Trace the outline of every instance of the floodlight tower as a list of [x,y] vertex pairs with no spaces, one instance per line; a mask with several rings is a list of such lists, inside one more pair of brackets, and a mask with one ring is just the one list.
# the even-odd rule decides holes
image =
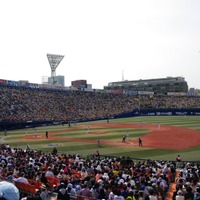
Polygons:
[[53,80],[53,84],[55,84],[54,77],[55,79],[56,73],[56,69],[64,57],[63,55],[48,54],[47,53],[47,57],[51,68],[51,77]]

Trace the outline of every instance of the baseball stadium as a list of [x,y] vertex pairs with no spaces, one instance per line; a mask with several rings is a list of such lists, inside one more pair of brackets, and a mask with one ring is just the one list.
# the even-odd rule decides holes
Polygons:
[[[0,178],[4,181],[15,185],[19,192],[18,197],[3,198],[8,200],[17,199],[77,199],[82,200],[87,199],[91,200],[106,199],[111,200],[124,199],[128,200],[149,199],[177,199],[177,196],[183,196],[187,199],[193,199],[195,190],[200,190],[200,167],[199,163],[200,143],[200,95],[187,93],[187,86],[183,79],[172,79],[181,82],[179,91],[178,87],[173,91],[166,88],[162,91],[157,88],[156,92],[152,91],[137,91],[129,87],[121,87],[119,83],[116,88],[111,88],[112,84],[103,90],[94,90],[88,91],[52,85],[38,84],[0,79],[0,85],[1,98],[0,103],[0,141],[1,147],[0,152]],[[156,81],[149,80],[151,84]],[[170,85],[168,80],[166,85]],[[152,86],[148,85],[148,89]]]

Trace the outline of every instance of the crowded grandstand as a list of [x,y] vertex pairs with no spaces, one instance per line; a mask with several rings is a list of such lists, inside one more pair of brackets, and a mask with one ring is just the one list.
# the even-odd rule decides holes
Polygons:
[[[16,123],[27,122],[57,122],[82,121],[101,119],[110,118],[128,114],[133,116],[138,115],[144,115],[144,110],[148,111],[147,115],[151,115],[150,109],[156,110],[163,109],[167,110],[162,113],[170,113],[172,109],[176,109],[176,113],[186,113],[183,115],[199,115],[200,102],[200,98],[197,94],[181,93],[155,94],[151,92],[123,92],[106,90],[90,91],[71,90],[68,88],[55,88],[58,86],[52,86],[52,87],[36,84],[27,83],[23,86],[22,82],[0,80],[0,91],[1,95],[0,108],[0,117],[1,123],[16,122]],[[184,111],[191,109],[190,112]]]
[[[78,199],[101,200],[105,199],[110,200],[135,200],[148,199],[155,200],[166,199],[172,183],[176,182],[176,188],[172,198],[176,199],[180,196],[184,199],[198,199],[200,195],[199,176],[200,178],[199,164],[193,163],[182,163],[178,161],[159,161],[143,160],[135,162],[126,158],[110,157],[101,156],[98,152],[86,158],[79,155],[69,155],[65,154],[59,155],[56,150],[48,154],[28,149],[12,148],[7,144],[2,144],[0,150],[0,176],[2,180],[12,183],[17,187],[16,194],[13,198],[6,193],[0,188],[0,199],[14,200],[23,199],[34,199],[46,200],[52,198],[55,193],[58,200]],[[56,86],[41,86],[38,84],[25,83],[0,80],[0,92],[1,96],[0,105],[0,119],[1,129],[20,128],[37,123],[37,125],[52,123],[67,123],[73,121],[83,121],[121,117],[125,116],[152,115],[199,115],[200,103],[200,96],[183,93],[155,94],[151,92],[126,92],[105,90],[81,91],[68,88],[56,88]]]
[[[80,200],[101,200],[105,199],[110,200],[138,200],[147,199],[151,200],[178,199],[179,196],[182,199],[198,199],[200,195],[200,188],[199,179],[200,175],[199,164],[191,163],[181,163],[181,158],[178,154],[177,161],[155,161],[148,160],[134,161],[124,157],[119,158],[115,157],[102,157],[98,152],[86,158],[79,155],[70,155],[64,154],[60,155],[53,151],[49,154],[29,150],[25,150],[18,148],[12,148],[7,144],[2,144],[0,148],[0,177],[3,184],[10,183],[14,184],[15,188],[11,187],[9,191],[5,187],[0,186],[0,199],[15,200],[48,200],[52,199],[65,200],[75,199]],[[172,184],[175,184],[175,189],[172,191]]]

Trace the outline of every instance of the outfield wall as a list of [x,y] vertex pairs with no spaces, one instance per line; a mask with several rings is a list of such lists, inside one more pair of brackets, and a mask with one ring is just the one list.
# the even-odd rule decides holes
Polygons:
[[128,113],[124,113],[119,115],[113,116],[113,118],[123,118],[128,117],[145,116],[186,116],[184,115],[191,116],[200,116],[200,108],[196,108],[198,109],[153,109],[135,110],[133,111]]
[[[119,114],[120,115],[111,116],[109,117],[110,119],[119,118],[133,117],[142,116],[186,116],[200,116],[200,108],[198,109],[149,109],[139,110],[135,110],[131,112]],[[16,122],[0,122],[0,131],[5,130],[9,130],[27,128],[32,128],[42,126],[65,124],[68,125],[68,122],[64,122],[46,121],[31,121],[27,122],[22,122],[24,123]],[[109,118],[98,118],[96,119],[86,120],[76,121],[76,123],[79,122],[83,122],[101,120],[106,120]],[[73,121],[69,123],[75,123]]]

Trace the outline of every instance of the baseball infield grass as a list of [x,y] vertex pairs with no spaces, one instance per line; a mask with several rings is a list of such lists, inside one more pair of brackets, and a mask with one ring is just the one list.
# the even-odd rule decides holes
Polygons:
[[[151,116],[149,117],[136,117],[116,119],[111,119],[109,123],[113,127],[106,127],[107,121],[105,120],[95,121],[84,123],[71,124],[71,127],[59,125],[43,127],[37,127],[37,139],[34,135],[34,129],[30,128],[10,131],[7,131],[7,136],[5,136],[4,132],[0,132],[0,144],[4,143],[9,145],[13,148],[21,148],[25,149],[28,143],[31,148],[41,150],[46,153],[50,153],[55,145],[58,150],[58,153],[88,155],[94,154],[98,149],[101,155],[114,156],[124,156],[132,158],[152,159],[159,160],[175,160],[175,159],[179,153],[185,161],[200,161],[200,144],[192,148],[181,150],[172,150],[149,148],[145,147],[145,143],[143,143],[144,147],[139,147],[137,141],[138,138],[150,132],[150,130],[144,128],[123,128],[123,126],[119,128],[119,125],[130,124],[138,124],[138,127],[142,124],[156,124],[174,126],[193,129],[199,131],[199,138],[200,136],[200,116]],[[128,130],[130,137],[130,141],[133,141],[132,146],[128,145],[121,145],[123,136],[125,135]],[[49,131],[49,138],[45,139],[45,132]],[[100,138],[100,147],[97,146],[97,139]],[[87,132],[88,125],[91,129]],[[114,124],[118,125],[115,128]],[[27,130],[27,136],[25,134]]]

